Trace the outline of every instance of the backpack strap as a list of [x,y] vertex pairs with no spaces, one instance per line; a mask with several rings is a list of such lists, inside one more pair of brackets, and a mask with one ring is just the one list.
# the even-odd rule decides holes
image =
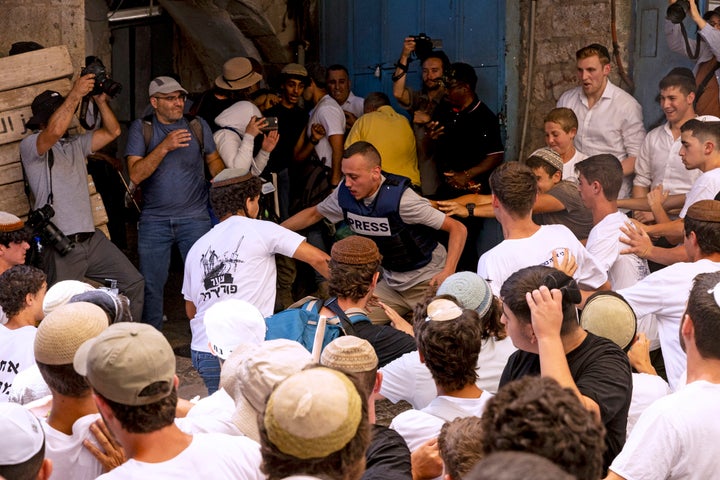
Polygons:
[[202,125],[198,118],[189,114],[185,114],[184,118],[188,121],[189,127],[192,133],[198,141],[200,148],[201,155],[204,159],[205,155],[204,142],[204,137]]
[[146,155],[147,155],[153,131],[152,120],[153,122],[153,115],[151,114],[144,117],[142,122],[143,136],[145,147]]
[[219,130],[228,130],[233,132],[238,135],[241,140],[243,139],[243,136],[238,129],[235,128],[230,126],[222,126],[224,127],[220,127]]
[[331,297],[325,301],[323,305],[335,313],[340,320],[343,328],[348,335],[357,336],[352,323],[346,314],[338,304],[337,301],[337,297]]

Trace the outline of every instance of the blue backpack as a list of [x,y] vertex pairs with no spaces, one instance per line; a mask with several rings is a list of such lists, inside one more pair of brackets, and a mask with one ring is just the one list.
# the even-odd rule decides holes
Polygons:
[[[320,316],[319,312],[322,306],[326,306],[336,314],[337,318],[327,320],[322,346],[323,350],[326,345],[339,336],[356,334],[351,321],[338,305],[335,297],[328,299],[324,303],[318,298],[306,297],[294,305],[302,304],[297,308],[289,308],[264,319],[267,327],[265,340],[282,339],[288,339],[299,342],[309,351],[312,352],[314,340],[318,325]],[[363,315],[359,315],[364,319],[368,319]],[[356,322],[362,319],[357,317]]]

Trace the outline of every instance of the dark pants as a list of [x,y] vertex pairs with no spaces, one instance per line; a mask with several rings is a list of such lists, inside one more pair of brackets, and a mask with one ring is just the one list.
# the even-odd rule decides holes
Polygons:
[[120,292],[129,298],[132,316],[135,321],[141,321],[144,302],[144,280],[141,274],[121,251],[99,230],[95,230],[94,234],[88,239],[79,243],[65,256],[61,256],[52,246],[45,246],[45,268],[48,278],[47,282],[49,286],[59,281],[66,280],[92,281],[102,285],[107,278],[117,280],[117,286]]

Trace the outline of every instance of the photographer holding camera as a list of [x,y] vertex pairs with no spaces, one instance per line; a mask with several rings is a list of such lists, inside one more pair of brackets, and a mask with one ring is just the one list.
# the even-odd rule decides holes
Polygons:
[[[35,219],[36,231],[43,239],[43,257],[49,285],[62,280],[82,280],[89,279],[101,284],[108,278],[116,279],[119,289],[130,299],[133,318],[139,322],[142,313],[144,281],[142,276],[120,250],[101,232],[94,227],[88,187],[86,157],[113,141],[120,133],[120,126],[108,103],[108,94],[96,85],[96,73],[86,73],[78,78],[66,98],[54,91],[46,90],[32,101],[32,116],[25,126],[30,130],[39,130],[23,139],[20,145],[21,162],[34,200],[29,218]],[[96,130],[78,135],[68,133],[74,114],[84,97],[91,94],[104,123]]]
[[[670,0],[664,29],[668,46],[672,51],[696,60],[693,70],[697,85],[695,104],[695,112],[699,115],[707,115],[720,116],[720,89],[718,79],[720,75],[720,13],[718,9],[708,11],[702,17],[699,12],[696,0]],[[698,26],[698,35],[697,40],[689,40],[682,24],[687,13]]]
[[[438,175],[436,165],[431,152],[427,151],[423,140],[425,136],[425,127],[430,120],[436,107],[445,96],[446,92],[441,80],[450,63],[446,54],[441,51],[433,51],[432,39],[422,34],[405,37],[401,54],[396,65],[396,69],[392,77],[393,85],[393,94],[400,106],[408,110],[412,117],[412,126],[415,134],[418,151],[418,167],[420,171],[422,192],[425,196],[434,195],[441,181]],[[409,64],[414,55],[422,64],[422,90],[418,91],[406,86]]]

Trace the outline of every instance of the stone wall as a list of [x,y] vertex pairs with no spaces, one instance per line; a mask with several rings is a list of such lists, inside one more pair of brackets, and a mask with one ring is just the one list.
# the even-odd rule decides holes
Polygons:
[[[533,70],[529,99],[526,94],[528,82],[528,57],[530,46],[530,23],[532,0],[520,0],[521,28],[521,42],[519,59],[519,95],[521,99],[518,106],[517,119],[518,145],[521,140],[525,103],[530,101],[526,138],[522,148],[524,155],[544,145],[543,132],[543,119],[546,113],[553,108],[563,92],[577,85],[575,58],[575,51],[589,43],[600,43],[608,47],[612,56],[611,0],[575,0],[571,2],[564,0],[536,0],[534,44],[535,49]],[[618,41],[625,70],[632,79],[632,5],[630,0],[616,0],[616,24]],[[614,59],[612,65],[611,81],[627,90],[629,86],[620,80]]]
[[3,33],[0,37],[0,56],[6,56],[12,44],[19,41],[34,41],[46,47],[61,45],[66,45],[76,70],[79,70],[84,62],[85,54],[85,0],[52,0],[38,1],[16,0],[2,0],[3,14],[0,20],[0,29]]

